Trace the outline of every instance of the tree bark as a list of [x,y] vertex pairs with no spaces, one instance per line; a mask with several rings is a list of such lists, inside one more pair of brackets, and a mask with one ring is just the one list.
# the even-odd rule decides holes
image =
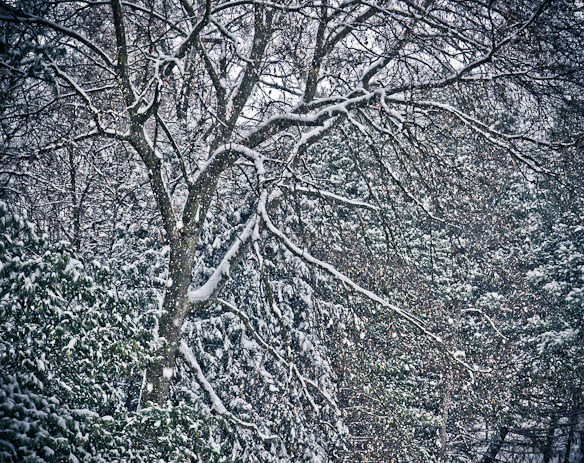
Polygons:
[[442,423],[440,431],[440,442],[439,461],[446,461],[447,455],[447,424],[449,416],[449,410],[451,397],[453,376],[452,368],[448,367],[448,373],[446,383],[446,387],[444,393],[442,407]]
[[571,425],[568,437],[565,454],[564,457],[564,463],[570,463],[571,448],[573,435],[573,429],[574,431],[573,425]]
[[546,440],[542,449],[543,453],[543,459],[544,463],[548,463],[552,460],[553,454],[553,447],[555,430],[557,425],[558,419],[557,415],[553,414],[550,419],[550,424],[546,436]]
[[144,400],[153,402],[162,405],[169,399],[170,387],[174,373],[177,354],[181,338],[181,329],[185,318],[190,310],[190,302],[188,296],[188,291],[197,243],[197,235],[174,237],[171,241],[171,253],[169,265],[169,276],[168,285],[163,304],[163,313],[158,322],[158,334],[164,343],[161,353],[162,359],[150,368],[147,373]]

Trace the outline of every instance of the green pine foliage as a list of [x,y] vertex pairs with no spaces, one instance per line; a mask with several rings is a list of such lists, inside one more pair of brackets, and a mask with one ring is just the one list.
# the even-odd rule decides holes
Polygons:
[[112,289],[111,274],[96,263],[85,264],[71,250],[67,243],[50,245],[35,233],[34,225],[8,210],[3,202],[0,206],[0,403],[0,460],[8,462],[112,461],[155,461],[159,458],[169,461],[184,461],[192,456],[205,455],[205,461],[214,461],[213,455],[218,455],[220,444],[210,439],[211,421],[202,422],[191,408],[182,406],[165,409],[153,408],[136,409],[140,393],[141,373],[147,363],[153,360],[153,344],[150,336],[137,316],[134,302],[119,296]]

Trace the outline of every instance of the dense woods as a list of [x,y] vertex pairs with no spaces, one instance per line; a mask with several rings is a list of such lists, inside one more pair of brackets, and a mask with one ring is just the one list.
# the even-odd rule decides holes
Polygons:
[[176,462],[584,462],[584,91],[584,3],[570,0],[373,0],[319,1],[207,0],[0,0],[0,457],[1,461]]

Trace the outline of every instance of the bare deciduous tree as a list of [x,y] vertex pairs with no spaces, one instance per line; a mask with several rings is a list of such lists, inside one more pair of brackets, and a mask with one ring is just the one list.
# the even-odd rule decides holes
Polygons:
[[[294,211],[299,195],[334,203],[378,227],[390,240],[391,228],[385,211],[391,206],[372,189],[363,196],[335,182],[333,159],[320,156],[316,142],[326,143],[328,135],[348,130],[362,138],[364,150],[355,154],[354,166],[365,169],[372,158],[384,169],[372,170],[362,178],[375,186],[388,181],[424,215],[444,222],[438,209],[420,198],[427,185],[408,181],[416,169],[443,161],[440,131],[448,134],[456,120],[456,138],[479,141],[533,171],[553,174],[543,154],[572,141],[548,141],[543,134],[555,106],[579,84],[579,66],[572,41],[560,34],[578,35],[570,26],[577,16],[568,2],[540,1],[487,2],[446,0],[340,1],[231,1],[151,0],[94,2],[83,0],[46,2],[24,1],[0,2],[0,21],[7,34],[2,46],[2,66],[12,98],[3,103],[3,124],[7,159],[78,149],[92,155],[90,140],[108,140],[133,149],[146,173],[170,253],[168,280],[157,334],[165,340],[161,362],[148,372],[146,399],[162,404],[167,400],[179,350],[196,371],[197,363],[180,333],[186,317],[218,303],[247,321],[245,311],[219,296],[232,271],[246,254],[256,260],[259,274],[265,274],[265,241],[273,241],[366,299],[410,323],[427,336],[441,343],[415,314],[404,311],[333,265],[299,232],[286,224],[286,211]],[[211,217],[229,213],[230,243],[211,251],[199,247],[202,233],[212,233]],[[280,351],[258,337],[275,359],[290,369],[306,391],[332,401],[327,393],[295,367],[293,354]],[[216,266],[211,275],[192,274],[197,258],[214,251]],[[376,144],[388,143],[396,154],[391,166]],[[270,295],[269,278],[262,278],[263,291]],[[60,134],[45,128],[62,127]],[[247,213],[233,215],[237,207]],[[72,202],[78,204],[74,186]]]

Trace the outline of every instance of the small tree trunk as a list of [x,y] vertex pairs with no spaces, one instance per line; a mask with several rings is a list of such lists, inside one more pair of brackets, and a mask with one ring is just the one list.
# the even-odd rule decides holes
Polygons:
[[580,444],[579,448],[580,452],[580,462],[578,463],[584,463],[584,431],[580,431]]
[[80,223],[81,219],[81,205],[80,201],[78,202],[76,181],[77,173],[77,169],[75,165],[75,159],[72,150],[69,148],[69,170],[71,186],[70,187],[73,221],[73,233],[71,241],[72,247],[77,251],[79,251],[81,240],[81,227]]
[[449,367],[448,372],[446,383],[446,387],[444,393],[442,407],[442,423],[440,431],[440,443],[439,460],[443,462],[447,460],[447,424],[449,416],[449,411],[451,396],[452,389],[453,375],[452,368]]
[[174,373],[177,354],[180,345],[181,335],[181,329],[185,318],[189,312],[190,302],[188,298],[188,292],[197,241],[195,237],[180,237],[171,239],[171,255],[169,265],[169,275],[168,288],[165,295],[163,306],[163,312],[158,325],[158,335],[166,341],[161,352],[162,359],[150,368],[147,373],[144,400],[149,401],[162,405],[169,399],[170,386]]
[[550,423],[546,437],[546,440],[543,447],[543,459],[544,463],[550,463],[553,457],[553,450],[554,436],[556,427],[558,420],[557,416],[553,413],[550,420]]
[[564,463],[570,463],[571,449],[573,434],[573,426],[571,426],[570,429],[567,442],[566,449],[564,457]]

